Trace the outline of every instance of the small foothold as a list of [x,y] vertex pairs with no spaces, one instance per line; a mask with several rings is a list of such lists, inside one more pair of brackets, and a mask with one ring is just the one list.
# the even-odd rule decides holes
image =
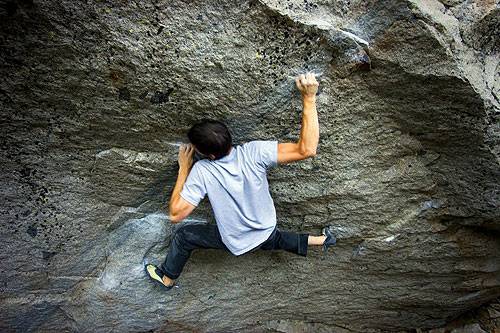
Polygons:
[[37,227],[34,225],[30,225],[27,230],[26,232],[32,237],[35,238],[38,232],[38,231]]
[[129,101],[131,96],[130,91],[129,92],[128,88],[124,87],[119,89],[119,96],[118,96],[120,100],[122,100]]
[[160,92],[162,91],[157,91],[151,96],[150,101],[153,104],[161,104],[166,102],[169,101],[169,96],[172,92],[174,89],[169,87],[167,91]]
[[54,255],[58,253],[57,252],[51,251],[42,251],[42,255],[44,260],[48,260],[54,256]]

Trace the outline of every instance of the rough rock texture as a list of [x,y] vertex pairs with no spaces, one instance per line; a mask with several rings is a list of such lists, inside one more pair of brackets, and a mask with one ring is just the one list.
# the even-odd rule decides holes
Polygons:
[[[0,50],[1,190],[0,259],[1,298],[0,331],[165,332],[293,332],[396,331],[442,327],[459,316],[500,296],[500,168],[499,3],[494,1],[431,0],[349,1],[344,0],[178,1],[79,1],[0,1]],[[195,251],[175,289],[166,294],[145,278],[143,261],[162,262],[176,226],[169,223],[165,209],[177,174],[177,150],[188,128],[201,117],[220,118],[230,126],[236,144],[257,139],[292,141],[299,138],[301,104],[292,77],[306,70],[321,72],[318,100],[320,142],[316,158],[276,168],[268,174],[280,229],[318,233],[325,224],[334,224],[341,238],[335,251],[323,257],[318,248],[311,248],[306,258],[283,252],[261,252],[235,257],[217,250]],[[207,198],[185,223],[215,222]]]
[[429,330],[428,333],[479,333],[492,332],[496,333],[500,331],[500,299],[496,299],[498,300],[467,313],[449,323],[444,327]]

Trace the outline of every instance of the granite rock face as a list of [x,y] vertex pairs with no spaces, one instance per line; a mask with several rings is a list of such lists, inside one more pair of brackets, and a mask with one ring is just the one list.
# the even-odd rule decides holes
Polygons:
[[[162,332],[343,332],[398,331],[440,327],[500,296],[499,124],[500,103],[499,54],[499,4],[494,1],[431,0],[349,1],[342,0],[180,1],[81,1],[9,0],[0,2],[1,48],[0,102],[1,136],[0,284],[2,291],[0,321],[1,331]],[[237,257],[217,250],[194,251],[178,283],[179,287],[167,293],[150,283],[143,270],[143,262],[162,262],[173,234],[179,226],[168,222],[167,203],[177,176],[177,152],[188,128],[203,116],[226,121],[237,144],[256,139],[294,141],[299,137],[301,105],[292,77],[308,69],[321,74],[317,104],[320,126],[319,154],[312,159],[275,168],[268,173],[280,229],[318,234],[324,225],[332,224],[340,236],[337,248],[324,257],[318,248],[310,247],[307,258],[283,252],[258,252]],[[208,197],[184,223],[214,223]]]

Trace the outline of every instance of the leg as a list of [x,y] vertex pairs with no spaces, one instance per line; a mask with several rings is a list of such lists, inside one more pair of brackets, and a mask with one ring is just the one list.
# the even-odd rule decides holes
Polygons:
[[271,235],[260,247],[261,249],[266,250],[271,250],[282,249],[286,251],[291,252],[303,256],[307,256],[307,251],[308,241],[309,235],[305,233],[297,233],[293,232],[281,231],[277,228],[276,228]]
[[180,275],[193,250],[199,248],[203,248],[207,249],[211,248],[216,249],[228,249],[222,241],[220,234],[216,225],[210,224],[186,224],[178,229],[171,243],[169,253],[168,253],[164,262],[161,267],[165,275],[163,280],[165,285],[169,285],[173,283],[173,280],[177,279]]
[[320,236],[309,236],[308,241],[308,245],[323,245],[324,242],[326,238],[326,236],[322,235]]

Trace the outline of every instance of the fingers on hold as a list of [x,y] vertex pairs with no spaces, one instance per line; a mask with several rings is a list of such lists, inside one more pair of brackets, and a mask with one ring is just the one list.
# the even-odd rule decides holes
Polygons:
[[301,75],[300,81],[301,85],[305,86],[305,84],[306,86],[308,82],[305,76],[303,75]]
[[301,89],[302,86],[300,82],[300,78],[298,76],[295,80],[297,88],[300,89]]

